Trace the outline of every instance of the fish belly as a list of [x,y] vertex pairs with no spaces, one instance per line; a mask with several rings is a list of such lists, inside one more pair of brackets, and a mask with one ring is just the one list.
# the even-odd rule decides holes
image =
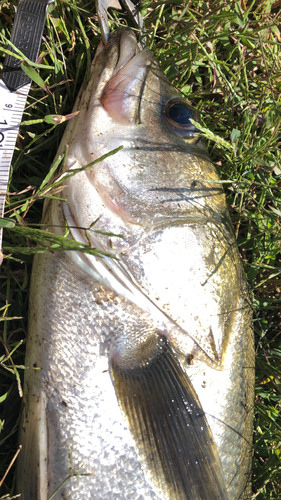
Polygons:
[[66,254],[47,254],[35,257],[31,295],[31,311],[26,364],[30,369],[26,370],[22,426],[20,441],[25,443],[19,467],[18,489],[23,493],[23,500],[37,499],[36,490],[43,493],[37,500],[46,500],[68,477],[72,475],[54,497],[55,500],[108,499],[122,499],[126,498],[147,499],[158,498],[144,476],[135,446],[118,404],[108,370],[108,357],[111,344],[122,327],[122,322],[135,322],[133,306],[121,307],[120,300],[109,290],[102,287],[77,268]]
[[[24,445],[19,464],[18,487],[23,500],[35,499],[46,500],[61,486],[53,498],[57,500],[106,499],[163,499],[149,480],[149,473],[141,462],[136,446],[118,403],[108,369],[109,354],[113,343],[127,331],[141,331],[154,327],[150,315],[96,281],[76,266],[66,253],[46,253],[35,257],[32,280],[23,411],[20,440]],[[251,315],[243,290],[244,284],[240,262],[235,251],[224,257],[229,241],[209,248],[209,254],[217,252],[216,259],[207,258],[202,252],[215,227],[199,224],[176,224],[143,235],[138,244],[123,256],[123,261],[143,290],[167,316],[172,318],[194,343],[194,354],[184,353],[181,357],[182,364],[196,391],[213,434],[224,472],[229,499],[250,498],[249,474],[251,457],[253,370],[253,343],[251,325]],[[226,271],[229,276],[220,283]],[[234,311],[228,311],[230,302]]]
[[223,469],[229,500],[249,499],[251,495],[251,477],[254,389],[254,369],[255,363],[252,318],[252,310],[247,291],[247,287],[234,236],[227,226],[219,225],[214,221],[203,222],[199,221],[190,224],[177,224],[155,231],[142,241],[131,254],[125,258],[128,267],[134,270],[134,276],[156,305],[177,323],[194,341],[196,347],[191,356],[186,351],[185,358],[181,357],[184,368],[194,387],[206,416],[216,443]]

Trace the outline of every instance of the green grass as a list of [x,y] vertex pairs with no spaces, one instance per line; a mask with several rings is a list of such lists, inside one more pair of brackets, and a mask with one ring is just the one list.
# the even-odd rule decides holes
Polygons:
[[[280,245],[281,237],[281,144],[280,139],[281,117],[281,63],[280,2],[271,0],[259,1],[236,0],[231,2],[221,0],[206,2],[191,0],[186,2],[143,2],[143,12],[147,28],[148,46],[154,50],[169,79],[199,112],[210,154],[219,171],[226,190],[228,204],[245,270],[254,302],[254,323],[256,343],[256,387],[253,477],[253,498],[264,500],[281,498],[281,446],[280,385],[281,363],[280,315],[281,265]],[[44,197],[60,195],[56,189],[47,192],[44,184],[64,130],[64,124],[56,125],[44,121],[45,115],[67,115],[71,112],[77,93],[89,71],[91,60],[100,38],[94,2],[69,0],[57,2],[50,7],[40,53],[40,63],[50,67],[39,70],[40,76],[49,88],[50,93],[34,83],[30,93],[14,155],[5,217],[10,219],[9,226],[4,233],[4,258],[0,283],[0,297],[2,304],[0,370],[0,482],[17,449],[16,433],[24,365],[24,350],[27,323],[28,289],[33,252],[61,248],[61,241],[54,239],[46,243],[38,232]],[[9,39],[17,1],[1,1],[0,33]],[[8,474],[1,491],[2,498],[14,492],[14,465]],[[117,14],[112,21],[112,27],[126,23],[126,17]],[[7,48],[6,41],[2,39],[2,47]]]

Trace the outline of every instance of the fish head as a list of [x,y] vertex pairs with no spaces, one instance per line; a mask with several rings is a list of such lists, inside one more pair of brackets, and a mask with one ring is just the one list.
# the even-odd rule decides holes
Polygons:
[[66,169],[83,167],[122,145],[123,149],[88,168],[67,180],[65,192],[69,207],[78,226],[88,227],[98,216],[119,217],[127,224],[137,224],[143,226],[165,223],[168,219],[181,220],[213,215],[218,216],[224,209],[224,195],[220,185],[216,183],[218,174],[206,151],[205,146],[190,119],[198,120],[196,113],[181,95],[173,87],[160,67],[152,51],[147,49],[139,51],[134,33],[126,28],[115,33],[106,45],[100,44],[93,62],[91,76],[86,90],[78,103],[79,114],[69,126],[69,131],[65,136],[69,146],[68,155],[65,164]]

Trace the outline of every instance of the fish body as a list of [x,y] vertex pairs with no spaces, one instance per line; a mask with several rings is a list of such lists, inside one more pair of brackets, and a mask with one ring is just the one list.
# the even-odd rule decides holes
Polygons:
[[62,154],[68,144],[65,171],[80,168],[123,144],[123,150],[66,179],[63,194],[66,202],[47,200],[42,222],[63,235],[67,224],[74,239],[88,243],[111,256],[96,257],[76,252],[47,253],[35,256],[32,278],[25,380],[20,442],[23,446],[18,465],[17,486],[23,500],[46,500],[54,493],[53,499],[125,499],[236,500],[250,496],[254,355],[251,311],[246,284],[223,192],[215,168],[189,119],[195,114],[170,84],[150,51],[137,52],[135,35],[129,30],[121,30],[97,51],[88,85],[75,104],[80,113],[68,125],[58,153]]

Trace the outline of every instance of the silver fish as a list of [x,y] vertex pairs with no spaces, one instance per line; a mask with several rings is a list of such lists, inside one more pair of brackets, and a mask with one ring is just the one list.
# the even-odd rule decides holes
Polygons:
[[53,231],[63,234],[67,225],[75,241],[88,243],[112,256],[101,257],[75,252],[39,254],[35,257],[32,279],[26,366],[20,442],[23,446],[18,465],[17,488],[22,500],[47,500],[55,491],[54,500],[110,499],[235,500],[250,497],[250,484],[254,374],[254,354],[251,311],[246,284],[224,196],[216,170],[190,120],[196,114],[169,82],[149,49],[138,52],[135,34],[125,29],[114,34],[108,43],[98,48],[88,85],[77,101],[75,109],[81,111],[68,125],[58,153],[62,154],[69,145],[65,167],[66,171],[81,168],[121,145],[124,149],[65,180],[63,195],[67,202],[46,201],[43,222]]

